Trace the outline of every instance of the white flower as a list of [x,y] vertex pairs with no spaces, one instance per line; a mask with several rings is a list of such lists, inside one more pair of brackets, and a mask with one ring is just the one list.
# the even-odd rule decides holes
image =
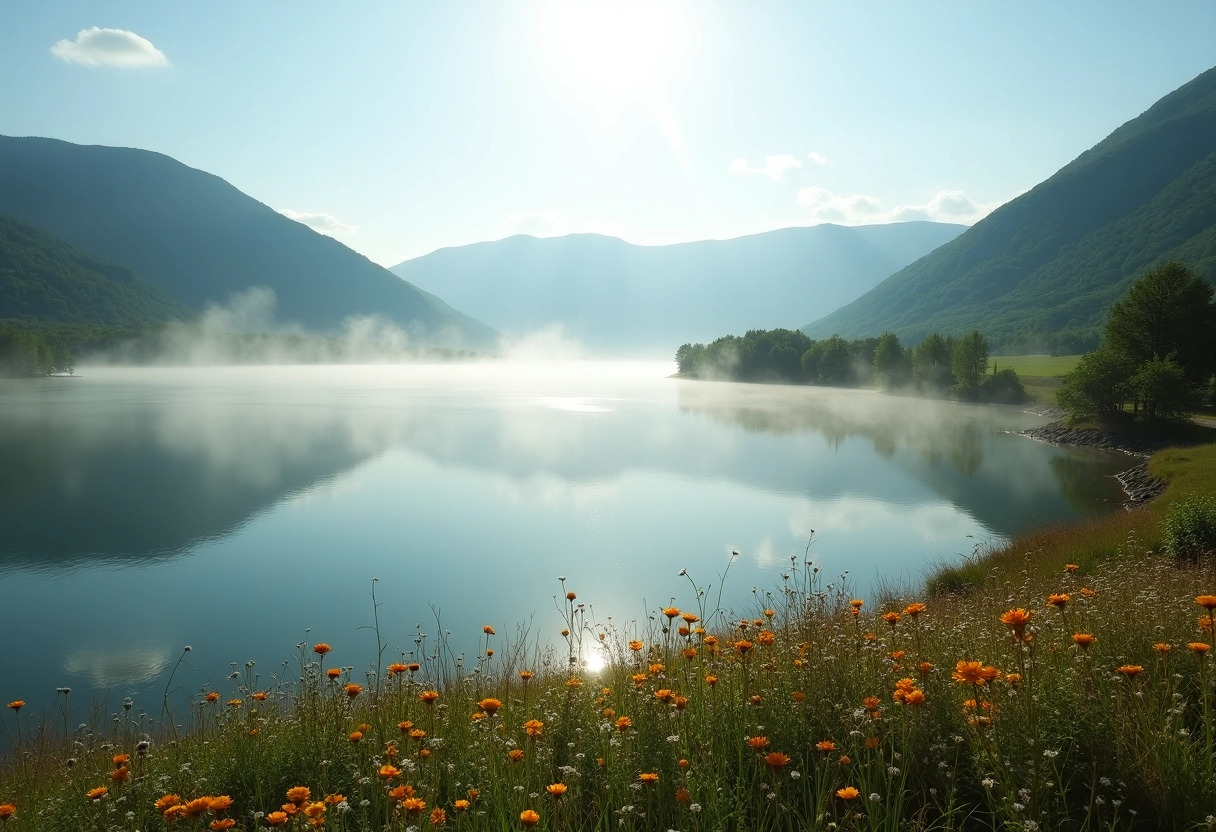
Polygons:
[[1056,758],[1060,752],[1057,750],[1044,750],[1043,755],[1045,758],[1052,759]]
[[872,793],[868,796],[870,801],[876,803],[881,803],[881,796],[877,793]]
[[695,813],[700,813],[702,809],[701,805],[698,803],[691,803],[689,806],[689,811]]
[[984,779],[980,782],[985,788],[989,789],[996,785],[996,782],[993,778],[989,777]]

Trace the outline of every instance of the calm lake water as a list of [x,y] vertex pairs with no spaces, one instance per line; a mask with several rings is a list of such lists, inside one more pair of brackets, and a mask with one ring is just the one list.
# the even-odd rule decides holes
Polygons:
[[722,603],[750,616],[814,533],[811,557],[828,576],[844,573],[860,595],[878,580],[916,582],[930,563],[971,553],[974,546],[1037,525],[1115,509],[1122,495],[1110,475],[1133,464],[1126,455],[1052,447],[1006,433],[1046,421],[1012,409],[926,401],[859,391],[678,381],[668,363],[504,365],[86,369],[79,378],[0,382],[0,578],[7,643],[0,701],[21,698],[48,714],[58,686],[70,686],[79,710],[104,697],[112,711],[126,695],[157,714],[169,672],[187,644],[193,648],[174,680],[181,698],[208,684],[227,693],[232,663],[254,660],[265,686],[276,672],[293,679],[296,644],[327,641],[335,647],[328,663],[367,668],[375,656],[370,589],[375,576],[387,662],[416,649],[419,629],[434,643],[437,610],[456,650],[474,650],[483,624],[511,634],[522,623],[547,644],[563,625],[554,605],[561,575],[598,618],[624,626],[665,605],[693,603],[684,568],[716,597],[720,574],[736,551]]

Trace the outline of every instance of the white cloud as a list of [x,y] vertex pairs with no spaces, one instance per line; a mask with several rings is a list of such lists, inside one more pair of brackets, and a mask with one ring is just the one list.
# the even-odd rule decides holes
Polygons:
[[121,29],[94,27],[80,31],[74,40],[64,39],[51,46],[51,53],[62,61],[89,66],[140,67],[169,65],[166,56],[148,40],[133,32]]
[[519,234],[525,234],[537,237],[554,237],[575,234],[589,233],[617,237],[622,237],[624,233],[624,226],[619,221],[587,217],[571,217],[562,212],[553,211],[511,214],[499,225],[498,236],[504,237]]
[[847,225],[924,220],[973,224],[998,207],[1000,203],[978,203],[959,190],[942,190],[923,205],[900,205],[886,209],[878,198],[862,194],[842,195],[818,186],[798,189],[796,202],[800,207],[810,209],[810,221],[815,222],[835,222]]
[[777,181],[787,172],[802,167],[802,161],[790,154],[765,155],[763,166],[753,167],[746,159],[741,157],[734,160],[728,169],[728,173],[733,176],[763,175]]
[[806,158],[818,165],[830,167],[831,163],[825,156],[816,152],[810,152]]
[[357,233],[357,227],[347,224],[328,214],[311,212],[300,212],[289,209],[278,209],[278,212],[291,219],[301,223],[320,233],[330,236],[334,236]]

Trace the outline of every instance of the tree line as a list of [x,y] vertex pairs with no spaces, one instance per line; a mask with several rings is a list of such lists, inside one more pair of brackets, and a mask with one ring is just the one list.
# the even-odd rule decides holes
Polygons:
[[0,377],[31,377],[46,376],[56,372],[74,373],[74,356],[71,348],[66,340],[18,326],[0,324]]
[[1183,420],[1204,398],[1216,405],[1216,305],[1212,283],[1180,262],[1172,261],[1148,272],[1112,308],[1099,348],[1083,355],[1075,369],[1067,375],[1056,399],[1074,418],[1105,417],[1127,412],[1150,419]]
[[951,395],[970,400],[1018,402],[1026,395],[1014,370],[996,368],[989,374],[989,342],[977,330],[959,338],[934,332],[914,346],[904,346],[894,333],[848,341],[837,335],[817,341],[796,330],[776,329],[772,330],[751,330],[742,336],[727,335],[707,344],[683,344],[675,353],[680,376],[697,379],[837,386],[878,386],[888,389],[914,390],[929,395]]

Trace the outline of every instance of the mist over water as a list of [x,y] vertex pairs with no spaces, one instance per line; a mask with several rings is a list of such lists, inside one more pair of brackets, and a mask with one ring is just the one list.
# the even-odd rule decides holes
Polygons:
[[370,590],[375,577],[387,661],[417,649],[416,634],[451,630],[454,648],[472,651],[483,623],[507,633],[530,620],[534,640],[549,645],[562,625],[552,605],[560,574],[599,619],[625,628],[665,604],[691,605],[691,586],[676,574],[685,567],[714,596],[732,550],[740,552],[724,588],[723,605],[748,616],[765,605],[791,555],[800,557],[813,533],[812,558],[828,576],[845,572],[861,594],[876,580],[917,581],[927,564],[1035,525],[1110,510],[1120,495],[1109,475],[1131,465],[1123,455],[1054,448],[1006,433],[1044,420],[1012,409],[917,400],[861,391],[674,380],[670,362],[489,361],[446,364],[175,368],[82,368],[80,378],[0,382],[0,569],[10,621],[27,622],[8,659],[20,663],[22,691],[3,681],[3,695],[46,703],[60,684],[118,699],[130,694],[155,711],[169,669],[186,643],[194,647],[176,679],[183,697],[207,682],[226,692],[229,663],[255,660],[267,684],[300,642],[329,641],[339,663],[362,669],[375,657]]

